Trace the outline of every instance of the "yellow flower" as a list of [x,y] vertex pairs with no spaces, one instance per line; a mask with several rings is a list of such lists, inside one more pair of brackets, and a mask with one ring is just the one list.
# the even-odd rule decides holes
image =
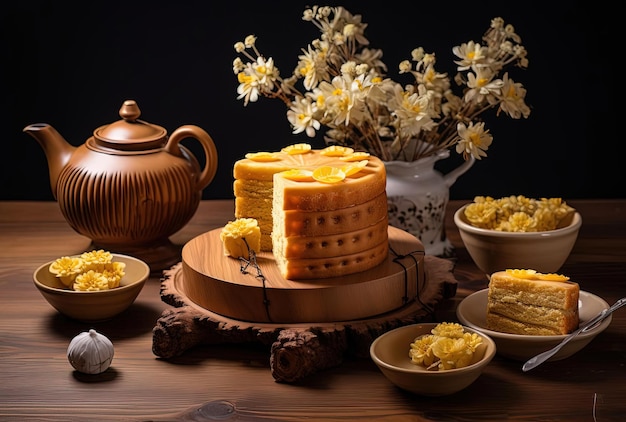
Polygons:
[[114,288],[119,287],[121,279],[125,274],[125,263],[121,262],[112,262],[105,265],[102,274],[106,277],[108,281],[108,285],[110,289]]
[[431,335],[425,335],[417,339],[410,345],[409,356],[413,363],[424,366],[428,367],[434,363],[435,357],[432,351],[432,345],[435,340],[435,336]]
[[101,273],[96,272],[92,270],[90,270],[85,273],[83,273],[77,276],[74,282],[73,289],[79,291],[92,291],[109,290],[109,281],[106,276]]
[[575,210],[560,198],[543,198],[538,200],[520,195],[495,199],[491,197],[476,196],[473,202],[466,207],[464,214],[470,224],[475,227],[506,232],[536,232],[554,230],[569,219]]
[[71,286],[76,276],[83,271],[84,263],[81,258],[66,257],[57,258],[49,267],[49,271],[62,281],[61,282],[67,287]]
[[121,262],[113,262],[113,256],[110,252],[102,250],[94,250],[92,251],[83,253],[80,257],[62,257],[55,260],[49,267],[49,271],[61,280],[64,285],[75,290],[86,291],[106,290],[119,287],[121,279],[125,274],[125,263]]
[[94,250],[90,252],[86,252],[81,255],[81,259],[88,265],[93,264],[106,264],[112,262],[112,255],[110,252],[102,250]]
[[482,342],[482,338],[478,335],[474,333],[467,333],[460,324],[443,322],[437,325],[431,332],[432,334],[419,337],[410,344],[409,355],[412,363],[423,366],[430,370],[433,369],[446,370],[465,367],[471,364],[475,352]]

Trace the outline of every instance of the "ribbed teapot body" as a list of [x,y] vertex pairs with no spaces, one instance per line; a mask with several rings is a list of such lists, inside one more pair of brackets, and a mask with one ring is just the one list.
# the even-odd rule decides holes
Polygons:
[[84,145],[77,149],[71,160],[59,175],[57,190],[57,200],[64,217],[75,231],[92,239],[95,244],[117,250],[121,245],[144,245],[157,240],[166,238],[182,228],[193,216],[199,204],[202,192],[195,189],[200,168],[198,162],[184,147],[180,146],[183,157],[177,157],[160,149],[114,154],[93,150]]

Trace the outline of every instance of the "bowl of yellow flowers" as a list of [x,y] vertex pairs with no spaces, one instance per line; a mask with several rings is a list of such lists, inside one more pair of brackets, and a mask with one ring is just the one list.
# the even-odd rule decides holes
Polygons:
[[401,389],[423,396],[443,396],[455,393],[468,387],[478,379],[495,355],[497,346],[490,337],[475,329],[457,323],[443,322],[407,325],[387,332],[375,339],[370,347],[370,356],[386,378]]
[[101,250],[96,250],[77,255],[60,257],[41,265],[34,271],[33,280],[36,287],[47,301],[60,313],[70,318],[84,322],[98,322],[108,320],[125,311],[137,298],[150,274],[150,267],[142,260],[126,255],[116,254]]
[[464,205],[455,212],[454,220],[464,245],[476,266],[488,276],[494,272],[509,269],[522,269],[529,268],[544,273],[555,273],[563,266],[574,246],[582,223],[582,217],[577,211],[560,198],[546,198],[538,199],[528,198],[520,195],[497,199],[479,196],[474,198],[474,202]]

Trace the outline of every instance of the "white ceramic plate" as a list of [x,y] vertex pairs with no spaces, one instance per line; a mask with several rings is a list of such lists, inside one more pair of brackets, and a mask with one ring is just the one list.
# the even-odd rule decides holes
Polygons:
[[[525,361],[538,354],[550,349],[562,341],[565,335],[536,336],[532,335],[520,335],[497,332],[486,328],[486,318],[488,289],[484,289],[467,296],[457,307],[456,314],[461,324],[482,331],[493,339],[497,346],[497,354],[516,360]],[[590,330],[575,337],[568,343],[555,355],[548,361],[555,361],[569,357],[583,348],[596,336],[607,328],[613,319],[610,315],[601,324]],[[598,296],[580,290],[579,301],[579,315],[581,324],[591,319],[604,309],[609,308],[609,304]]]

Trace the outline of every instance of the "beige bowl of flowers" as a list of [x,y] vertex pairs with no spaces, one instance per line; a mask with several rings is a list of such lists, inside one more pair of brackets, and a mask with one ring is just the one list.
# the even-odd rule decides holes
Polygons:
[[[558,198],[538,200],[551,209],[533,213],[534,217],[525,217],[520,214],[508,218],[510,230],[522,230],[521,225],[533,227],[532,231],[506,231],[506,223],[502,223],[505,229],[485,228],[490,226],[480,216],[476,217],[474,212],[465,212],[477,203],[467,204],[457,210],[454,215],[454,221],[459,230],[460,236],[469,254],[479,269],[489,275],[497,271],[509,269],[532,269],[544,273],[555,273],[563,266],[574,246],[582,223],[581,215]],[[512,197],[499,199],[496,207],[502,208],[503,204],[511,201],[525,203],[536,200],[521,197]],[[532,218],[549,220],[551,226],[548,230],[542,221],[533,221]],[[477,227],[475,222],[471,223],[470,217],[484,222],[482,227]],[[491,216],[492,223],[496,220],[491,213],[496,211],[484,211]],[[536,210],[540,205],[534,204],[527,208]]]
[[[476,381],[496,354],[496,345],[490,337],[477,330],[454,323],[442,323],[444,327],[437,323],[424,323],[405,326],[389,331],[375,339],[370,348],[370,356],[386,378],[401,389],[425,396],[443,396],[455,393],[466,388]],[[461,339],[438,334],[459,330],[463,332]],[[434,346],[436,341],[441,341],[440,347]],[[441,361],[447,362],[445,368]]]
[[[64,257],[43,264],[34,271],[33,278],[34,284],[46,300],[60,313],[70,318],[84,322],[96,322],[108,320],[125,311],[134,301],[142,289],[150,273],[149,266],[144,262],[134,257],[100,251],[93,251],[84,254]],[[81,257],[97,255],[95,259],[101,261],[97,264],[91,264],[91,274],[81,261]],[[71,267],[76,268],[75,274],[71,274]],[[85,274],[82,279],[78,278],[81,274]],[[59,272],[59,267],[66,269]]]

